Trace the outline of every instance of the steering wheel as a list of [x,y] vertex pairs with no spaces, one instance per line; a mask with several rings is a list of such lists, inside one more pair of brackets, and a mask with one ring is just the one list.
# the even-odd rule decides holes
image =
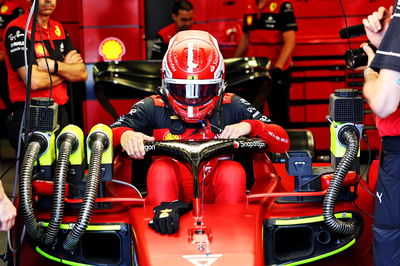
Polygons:
[[190,165],[193,171],[194,183],[194,198],[196,199],[200,197],[198,177],[198,171],[199,167],[202,162],[219,154],[231,154],[237,151],[253,151],[262,150],[268,147],[266,143],[259,139],[237,138],[239,139],[217,139],[198,141],[163,141],[145,142],[145,149],[146,155],[149,154],[167,155],[186,162]]

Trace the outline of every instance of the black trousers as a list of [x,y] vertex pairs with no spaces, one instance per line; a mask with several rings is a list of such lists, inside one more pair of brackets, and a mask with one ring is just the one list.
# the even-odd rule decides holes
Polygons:
[[6,106],[7,110],[10,108],[11,104],[10,98],[9,97],[9,93],[7,77],[7,71],[6,67],[5,62],[0,62],[0,96]]
[[393,137],[382,137],[382,148],[376,193],[375,210],[374,224],[373,228],[374,240],[375,266],[400,266],[400,135]]
[[[19,133],[23,115],[24,110],[25,102],[16,102],[11,104],[11,113],[8,115],[6,123],[6,131],[7,137],[12,147],[17,151],[18,146],[18,142],[20,138],[20,134]],[[58,123],[60,126],[60,130],[64,127],[69,124],[67,109],[63,106],[58,106]]]
[[291,84],[291,73],[290,68],[281,72],[281,79],[277,80],[272,79],[272,87],[270,92],[267,98],[268,105],[270,113],[270,119],[281,126],[286,128],[290,125],[289,102],[290,98],[289,96]]

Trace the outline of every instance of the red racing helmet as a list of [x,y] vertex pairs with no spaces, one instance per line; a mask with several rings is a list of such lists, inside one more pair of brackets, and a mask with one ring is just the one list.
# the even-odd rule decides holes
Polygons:
[[223,96],[224,86],[224,78],[225,68],[223,59],[216,40],[212,35],[205,31],[193,30],[186,30],[178,33],[170,40],[168,49],[163,59],[162,66],[162,92],[168,100],[170,105],[179,118],[188,123],[197,123],[202,121],[206,116],[210,116],[217,106],[220,101],[218,100]]

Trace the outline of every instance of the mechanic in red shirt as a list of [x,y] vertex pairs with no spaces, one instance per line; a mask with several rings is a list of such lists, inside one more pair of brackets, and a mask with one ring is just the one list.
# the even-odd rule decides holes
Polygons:
[[[56,7],[57,0],[39,0],[38,21],[35,38],[34,49],[34,60],[32,69],[31,92],[31,97],[51,97],[59,106],[59,123],[61,127],[69,123],[64,105],[68,102],[67,86],[66,81],[72,82],[85,81],[88,75],[81,56],[74,48],[64,27],[58,22],[50,18]],[[4,46],[7,51],[5,58],[8,73],[9,93],[12,104],[11,108],[12,112],[11,116],[8,120],[7,129],[8,136],[13,147],[17,147],[19,132],[24,106],[26,91],[26,69],[24,61],[24,47],[25,25],[29,15],[26,13],[8,24],[4,37]],[[28,38],[27,49],[29,49],[32,36],[28,30]]]
[[[225,86],[224,82],[225,68],[223,59],[218,47],[216,39],[207,32],[194,30],[181,31],[171,39],[169,47],[162,63],[162,82],[161,95],[148,97],[135,104],[129,113],[120,117],[112,126],[114,135],[114,146],[120,146],[130,156],[135,159],[142,159],[145,154],[143,141],[166,140],[195,140],[219,138],[226,139],[244,136],[259,137],[268,144],[269,151],[281,153],[289,149],[289,140],[286,131],[280,126],[275,124],[245,100],[231,93],[224,93]],[[184,205],[192,199],[193,185],[193,177],[181,164],[175,160],[163,157],[153,161],[149,169],[147,179],[147,194],[146,203],[152,205],[161,205],[155,208],[155,220],[162,210],[169,209],[182,214],[181,209],[188,209]],[[204,178],[200,181],[205,187],[203,192],[205,202],[229,204],[246,202],[246,173],[240,164],[229,159],[218,158],[212,163],[206,174],[199,174]],[[172,233],[176,231],[156,228],[159,233]]]
[[267,99],[269,110],[271,115],[271,119],[280,125],[286,127],[290,125],[289,106],[289,95],[291,84],[291,77],[290,68],[292,61],[292,54],[295,47],[297,26],[292,4],[286,0],[248,0],[248,8],[244,15],[243,28],[243,34],[235,53],[235,57],[249,56],[260,57],[267,57],[271,62],[271,67],[270,71],[272,78],[272,87]]
[[156,39],[153,45],[151,59],[162,59],[164,55],[167,50],[170,39],[177,33],[180,31],[192,29],[193,30],[199,29],[193,23],[193,6],[190,1],[184,0],[179,0],[174,2],[171,18],[175,22],[161,29],[157,34]]
[[365,82],[363,88],[363,94],[367,100],[370,107],[376,116],[376,126],[382,141],[379,170],[376,191],[375,207],[373,231],[374,241],[374,265],[378,266],[391,265],[400,265],[400,148],[400,48],[399,44],[400,24],[400,11],[397,5],[388,9],[382,7],[363,20],[368,39],[377,48],[376,55],[368,44],[363,47],[368,56],[368,65],[364,71]]
[[2,100],[8,109],[10,107],[11,103],[9,98],[6,66],[4,60],[4,56],[3,39],[4,31],[9,22],[15,19],[21,15],[26,12],[26,6],[12,2],[11,0],[0,0],[0,96]]

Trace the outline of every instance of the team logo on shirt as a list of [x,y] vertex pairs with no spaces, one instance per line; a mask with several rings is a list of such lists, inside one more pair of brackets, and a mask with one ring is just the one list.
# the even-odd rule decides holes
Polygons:
[[8,8],[7,4],[6,6],[5,4],[3,7],[2,5],[0,12],[3,14],[7,12]]
[[273,11],[277,8],[277,4],[278,3],[275,2],[271,3],[269,7],[271,11]]
[[248,26],[251,26],[253,22],[253,17],[250,15],[249,14],[246,18],[246,22]]
[[61,35],[61,30],[58,25],[55,27],[55,31],[54,31],[57,36],[60,37]]
[[15,33],[15,35],[11,33],[11,34],[8,35],[8,39],[11,41],[15,41],[21,37],[24,37],[24,32],[22,32],[19,30],[18,29]]
[[43,55],[49,56],[49,54],[46,48],[40,43],[35,43],[34,49],[35,51],[36,57],[41,58],[45,56]]

